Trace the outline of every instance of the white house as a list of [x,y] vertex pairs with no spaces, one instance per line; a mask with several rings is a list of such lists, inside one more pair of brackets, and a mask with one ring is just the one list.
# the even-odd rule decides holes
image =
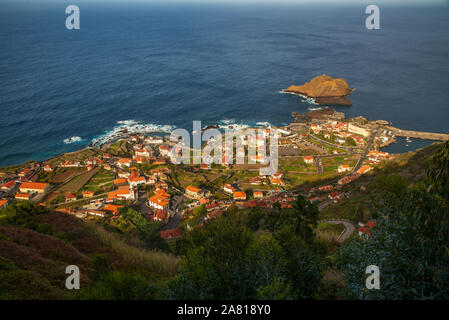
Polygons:
[[133,188],[139,185],[146,184],[146,178],[142,176],[141,177],[131,178],[129,178],[129,184],[131,188]]
[[343,165],[339,165],[338,168],[338,172],[340,173],[347,172],[351,171],[352,168],[348,165],[347,165],[341,164]]
[[312,156],[307,156],[303,157],[304,162],[307,164],[313,164],[314,160],[314,157]]

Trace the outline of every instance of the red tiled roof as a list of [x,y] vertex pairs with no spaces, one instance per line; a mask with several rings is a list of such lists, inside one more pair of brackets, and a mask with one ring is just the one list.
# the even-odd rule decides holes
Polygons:
[[121,206],[109,204],[104,207],[105,212],[106,211],[109,211],[114,213],[118,213],[119,209],[124,207],[125,206]]
[[160,232],[160,236],[161,238],[166,240],[171,239],[178,238],[182,237],[182,233],[181,229],[177,228],[178,229],[173,229],[162,231]]
[[28,199],[30,198],[30,194],[17,193],[15,196],[16,199]]
[[168,213],[164,210],[157,210],[155,214],[154,213],[154,217],[160,220],[165,221],[168,217]]
[[12,181],[9,181],[1,185],[1,188],[5,188],[10,189],[15,185],[15,181],[14,180],[10,180]]
[[200,189],[194,186],[189,185],[186,189],[186,190],[191,192],[196,193],[200,192]]
[[237,191],[233,193],[234,198],[246,198],[246,193],[243,191]]
[[21,185],[20,189],[29,189],[40,190],[44,190],[48,185],[47,183],[43,183],[29,182],[25,182]]

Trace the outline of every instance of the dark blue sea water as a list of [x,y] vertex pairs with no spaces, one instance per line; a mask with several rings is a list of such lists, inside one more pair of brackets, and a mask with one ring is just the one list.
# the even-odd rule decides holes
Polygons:
[[[260,5],[178,4],[168,5],[142,4],[122,5],[81,4],[81,30],[71,32],[65,28],[65,7],[71,3],[63,1],[50,5],[27,5],[11,2],[0,4],[0,165],[8,165],[31,159],[39,160],[82,147],[120,125],[118,121],[135,120],[142,124],[171,125],[192,130],[192,120],[201,120],[205,124],[212,124],[222,120],[239,123],[269,122],[275,125],[291,122],[291,111],[306,112],[310,106],[298,97],[278,93],[291,84],[300,84],[322,73],[345,78],[356,91],[352,94],[353,107],[336,107],[350,116],[362,115],[370,119],[385,119],[404,129],[448,132],[449,64],[449,7],[381,7],[381,31],[365,30],[365,6],[291,5]],[[81,141],[66,145],[64,139],[80,136]],[[405,146],[399,147],[395,151],[405,151]]]

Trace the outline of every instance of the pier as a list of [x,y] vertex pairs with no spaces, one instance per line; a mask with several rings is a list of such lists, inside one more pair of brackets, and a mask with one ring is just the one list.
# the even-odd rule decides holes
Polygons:
[[394,132],[395,136],[402,137],[407,137],[411,138],[427,140],[442,141],[448,141],[449,139],[449,134],[441,133],[422,132],[409,130],[404,130],[389,126],[385,126],[384,128],[388,130],[390,130]]

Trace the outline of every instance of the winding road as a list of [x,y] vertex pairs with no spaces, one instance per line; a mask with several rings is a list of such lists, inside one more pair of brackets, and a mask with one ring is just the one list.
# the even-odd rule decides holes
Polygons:
[[353,234],[355,230],[355,226],[350,222],[345,220],[336,219],[332,219],[330,220],[320,221],[320,223],[339,224],[343,224],[345,228],[345,229],[339,236],[337,240],[340,243],[342,243],[347,239]]

